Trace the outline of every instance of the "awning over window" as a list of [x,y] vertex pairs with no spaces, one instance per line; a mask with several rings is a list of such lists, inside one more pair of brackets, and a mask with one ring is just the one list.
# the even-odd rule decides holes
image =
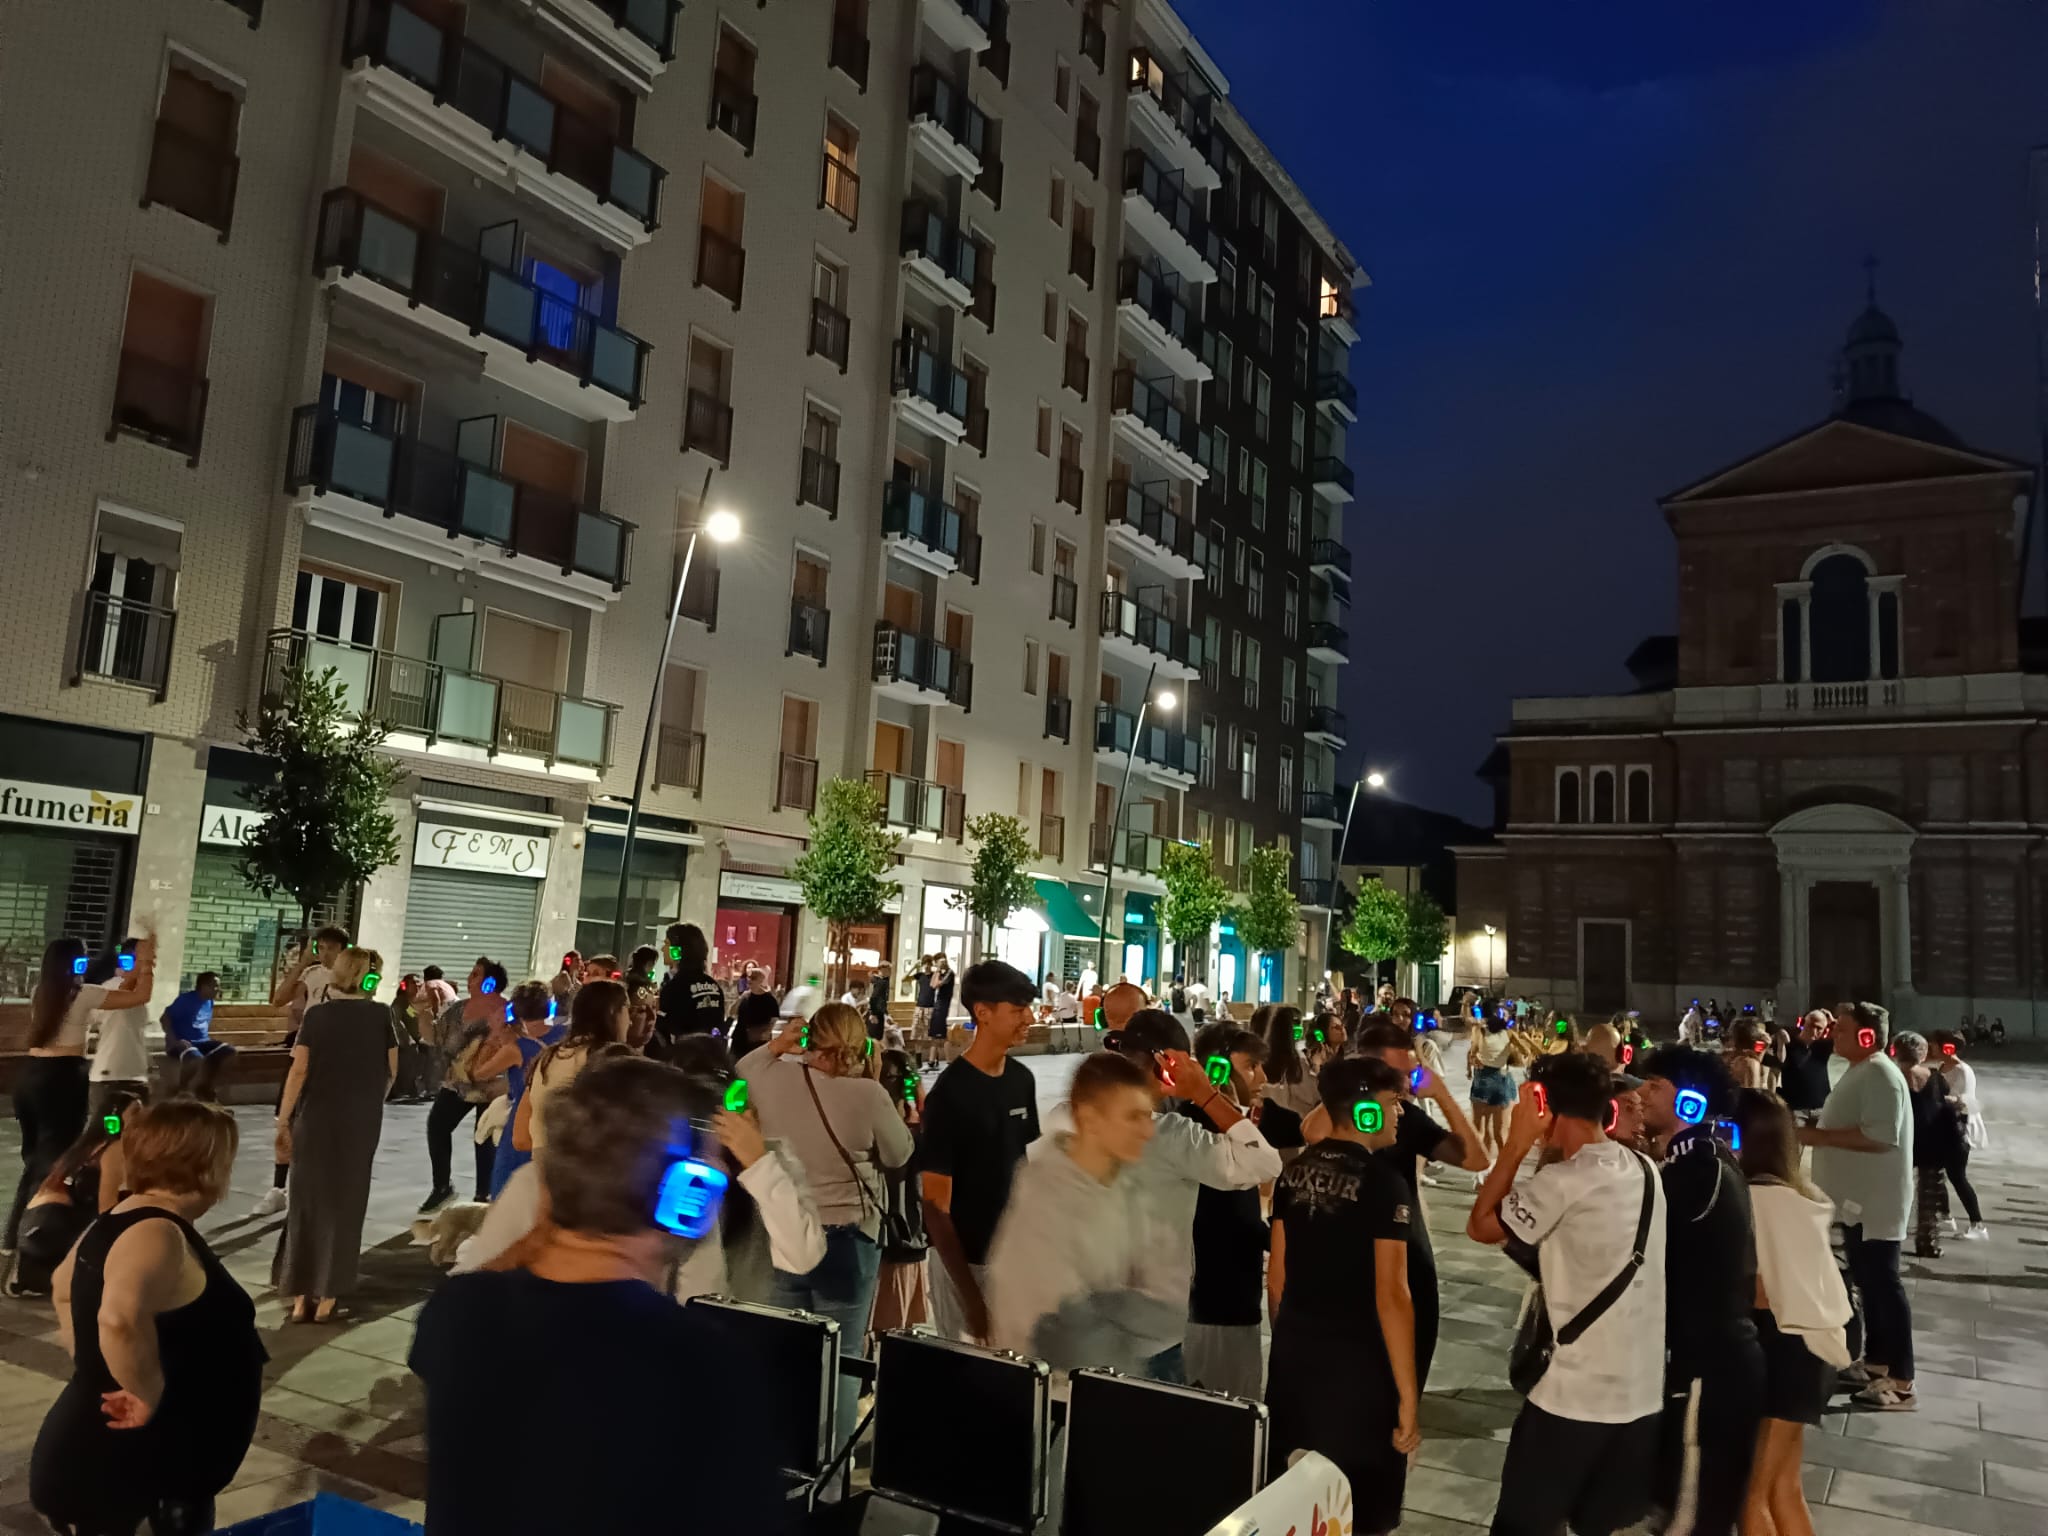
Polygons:
[[1100,939],[1099,925],[1087,914],[1066,884],[1056,880],[1035,879],[1034,883],[1045,906],[1048,926],[1066,938],[1089,940]]

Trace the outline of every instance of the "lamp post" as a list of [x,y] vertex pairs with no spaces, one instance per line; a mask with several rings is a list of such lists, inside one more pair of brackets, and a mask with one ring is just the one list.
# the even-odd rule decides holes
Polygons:
[[[1102,907],[1100,912],[1096,970],[1099,986],[1106,978],[1106,947],[1109,928],[1116,841],[1119,834],[1137,746],[1142,737],[1147,713],[1154,703],[1152,688],[1157,669],[1156,661],[1148,671],[1144,694],[1136,719],[1132,740],[1128,750],[1112,818],[1110,845],[1105,854]],[[1164,690],[1157,697],[1157,703],[1162,712],[1169,712],[1176,706],[1177,698],[1171,690]]]
[[[737,516],[729,510],[719,509],[711,511],[696,528],[692,528],[676,583],[653,682],[648,712],[642,735],[632,797],[629,806],[614,913],[612,952],[624,959],[624,939],[631,859],[644,792],[651,746],[658,727],[667,664],[699,536],[707,536],[715,543],[729,543],[739,536],[740,526]],[[708,494],[713,471],[708,469],[699,501],[700,508]]]
[[1361,787],[1370,788],[1376,792],[1385,788],[1387,782],[1385,773],[1377,769],[1364,771],[1355,781],[1347,804],[1347,811],[1333,857],[1332,893],[1330,914],[1326,921],[1325,965],[1327,969],[1330,951],[1334,945],[1334,909],[1336,889],[1341,883],[1341,870],[1348,842],[1349,831]]

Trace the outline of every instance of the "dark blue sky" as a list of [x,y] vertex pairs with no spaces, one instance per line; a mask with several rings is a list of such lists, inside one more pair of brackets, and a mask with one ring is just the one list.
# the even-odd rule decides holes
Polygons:
[[1674,557],[1655,497],[1827,414],[1830,357],[1862,301],[1862,259],[1879,256],[1879,297],[1904,332],[1906,385],[1919,404],[1983,447],[2033,459],[2033,320],[2027,150],[2048,136],[2048,5],[2028,0],[1757,0],[1178,0],[1178,8],[1228,73],[1233,99],[1371,274],[1351,365],[1362,398],[1349,449],[1361,483],[1346,528],[1358,564],[1346,698],[1355,760],[1386,768],[1400,797],[1484,820],[1488,801],[1472,774],[1517,695],[1625,690],[1624,658],[1642,635],[1673,630]]

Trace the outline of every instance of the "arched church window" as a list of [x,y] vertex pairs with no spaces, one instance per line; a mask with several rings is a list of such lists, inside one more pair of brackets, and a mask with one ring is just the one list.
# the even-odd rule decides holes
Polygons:
[[1578,823],[1581,819],[1581,780],[1578,771],[1567,769],[1558,774],[1556,790],[1556,820],[1562,824]]
[[1592,822],[1606,824],[1615,822],[1616,817],[1616,791],[1614,774],[1608,769],[1595,769],[1592,778]]
[[1864,681],[1871,676],[1868,574],[1862,561],[1852,554],[1838,553],[1820,561],[1812,570],[1810,609],[1811,680],[1818,683]]

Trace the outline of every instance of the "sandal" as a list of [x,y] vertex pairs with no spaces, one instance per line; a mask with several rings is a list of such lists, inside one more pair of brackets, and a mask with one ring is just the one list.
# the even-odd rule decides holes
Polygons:
[[1850,1399],[1856,1407],[1873,1411],[1914,1411],[1917,1407],[1917,1398],[1913,1389],[1890,1379],[1872,1383]]

